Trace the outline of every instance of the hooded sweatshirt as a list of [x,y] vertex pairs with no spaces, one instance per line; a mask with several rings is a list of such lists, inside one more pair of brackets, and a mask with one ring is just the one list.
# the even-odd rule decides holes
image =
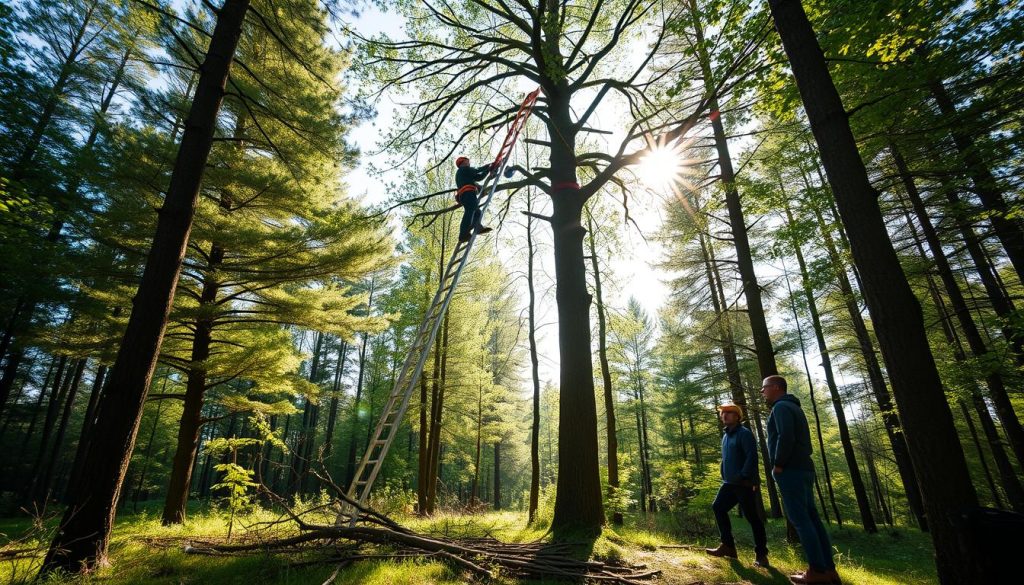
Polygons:
[[814,472],[814,467],[811,458],[812,449],[808,422],[801,408],[799,400],[791,394],[783,394],[773,405],[767,423],[767,447],[771,464],[786,469],[796,469]]

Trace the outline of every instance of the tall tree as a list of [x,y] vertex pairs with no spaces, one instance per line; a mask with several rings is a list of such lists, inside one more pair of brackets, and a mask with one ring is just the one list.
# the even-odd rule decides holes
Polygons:
[[58,569],[73,572],[105,562],[117,501],[135,440],[143,406],[160,348],[186,248],[200,186],[211,146],[216,122],[249,0],[226,0],[219,12],[190,113],[189,124],[185,130],[146,266],[107,389],[98,406],[98,415],[105,431],[93,441],[87,453],[83,486],[63,517],[60,529],[51,544],[39,574],[46,575]]
[[840,214],[850,240],[853,257],[864,284],[864,294],[873,321],[902,418],[916,472],[920,480],[933,537],[940,580],[949,584],[991,580],[994,575],[995,565],[978,549],[978,543],[959,532],[957,511],[977,505],[977,496],[969,480],[967,467],[925,333],[921,309],[904,276],[886,229],[874,190],[871,186],[844,108],[810,24],[799,0],[770,0],[769,5],[814,134]]
[[[560,380],[559,468],[553,527],[557,533],[579,530],[595,533],[604,521],[599,469],[596,411],[590,345],[590,295],[587,289],[583,247],[585,232],[581,219],[585,203],[610,183],[617,184],[619,172],[638,161],[656,143],[665,147],[682,137],[708,105],[703,92],[678,94],[667,106],[647,100],[645,95],[664,74],[646,70],[664,39],[659,26],[645,59],[627,73],[610,66],[628,49],[625,39],[658,16],[656,1],[628,0],[605,25],[599,22],[611,4],[602,0],[572,6],[552,0],[534,4],[469,2],[436,6],[430,3],[401,5],[410,18],[409,41],[366,40],[363,64],[377,83],[375,91],[418,81],[436,97],[403,111],[396,130],[384,140],[385,147],[404,148],[403,158],[408,161],[421,149],[431,149],[440,160],[449,157],[462,138],[482,129],[502,126],[516,111],[519,99],[507,97],[506,83],[518,77],[540,86],[544,95],[535,111],[547,136],[536,142],[548,150],[548,167],[526,172],[522,180],[505,182],[505,190],[531,184],[552,197],[552,229],[558,315]],[[596,130],[590,126],[597,107],[618,98],[640,105],[625,121],[624,139],[613,153],[581,152],[582,138]],[[466,123],[453,134],[440,131],[454,110],[464,111]],[[751,51],[739,51],[736,60],[748,59]],[[498,35],[482,32],[501,29]]]

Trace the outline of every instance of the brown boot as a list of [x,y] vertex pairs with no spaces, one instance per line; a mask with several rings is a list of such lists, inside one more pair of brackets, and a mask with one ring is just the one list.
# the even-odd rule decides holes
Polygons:
[[757,554],[755,559],[754,566],[761,568],[770,568],[770,563],[767,554],[763,553],[764,554]]
[[832,585],[842,585],[842,581],[838,573],[835,568],[828,570],[827,573],[832,581],[831,580]]
[[790,575],[789,579],[794,583],[798,584],[817,585],[830,585],[832,582],[832,578],[828,572],[822,571],[818,571],[809,567],[805,572],[798,574]]
[[718,557],[739,558],[735,546],[730,546],[723,543],[716,548],[712,549],[705,549],[706,553],[712,556]]

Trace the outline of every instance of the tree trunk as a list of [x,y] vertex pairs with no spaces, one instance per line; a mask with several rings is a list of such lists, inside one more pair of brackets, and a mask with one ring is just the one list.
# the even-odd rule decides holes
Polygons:
[[[42,405],[46,394],[46,385],[41,387],[39,396],[31,419],[23,438],[21,452],[27,454],[30,441],[34,431],[39,416],[43,411]],[[67,356],[60,356],[56,368],[56,372],[50,385],[49,404],[52,404],[54,400],[57,400],[66,374]]]
[[819,506],[827,524],[831,524],[832,522],[828,511],[828,507],[825,502],[821,488],[819,478],[817,473],[815,473],[815,487],[818,498]]
[[974,186],[974,191],[982,202],[992,226],[1020,280],[1024,282],[1024,232],[1010,214],[1010,210],[995,177],[977,150],[973,137],[957,122],[958,112],[942,81],[938,79],[930,79],[928,85],[941,113],[949,119],[952,138],[966,166],[966,170]]
[[441,465],[443,446],[441,440],[441,434],[447,376],[447,354],[449,346],[449,312],[445,313],[440,346],[434,347],[440,358],[435,360],[438,372],[435,376],[435,382],[430,427],[431,432],[428,441],[428,458],[427,477],[428,499],[428,513],[433,514],[436,508],[438,479],[441,474]]
[[499,441],[494,444],[494,477],[493,500],[493,509],[497,511],[501,510],[501,441]]
[[[560,375],[560,394],[557,490],[552,529],[556,535],[574,533],[597,534],[604,523],[604,516],[599,473],[596,410],[594,391],[589,308],[592,296],[587,291],[586,272],[583,254],[583,239],[586,231],[580,223],[585,197],[575,188],[561,188],[552,193],[553,213],[551,220],[553,232],[559,341]],[[552,134],[569,140],[567,145],[554,140],[550,157],[553,185],[575,184],[575,154],[570,147],[575,139],[570,116],[566,83],[562,81],[557,89],[548,89]]]
[[[913,180],[897,151],[891,150],[904,183],[905,190],[914,210],[926,241],[929,245],[936,268],[945,287],[954,313],[957,317],[969,347],[976,360],[990,370],[985,376],[990,395],[1007,437],[1019,464],[1024,467],[1024,432],[1008,395],[1003,378],[995,364],[990,364],[990,353],[970,313],[966,302],[943,250],[940,240]],[[1024,509],[1024,500],[1014,503],[1014,508],[1020,510]]]
[[[1004,337],[1012,349],[1015,361],[1018,367],[1024,366],[1024,335],[1018,330],[1016,310],[1007,290],[992,262],[980,239],[964,216],[963,204],[953,188],[945,188],[951,215],[955,221],[985,289],[994,310],[1001,320],[1001,327]],[[894,159],[897,152],[893,151]]]
[[95,375],[89,401],[83,418],[83,422],[68,484],[62,501],[66,504],[73,499],[75,491],[80,482],[84,457],[93,433],[96,414],[96,407],[102,394],[105,379],[108,367],[100,364]]
[[323,458],[326,466],[333,449],[334,435],[340,399],[341,385],[341,379],[344,373],[345,364],[349,347],[347,342],[340,341],[335,373],[332,388],[332,396],[327,419],[324,439]]
[[[732,400],[746,412],[750,411],[749,405],[757,404],[756,399],[748,402],[741,377],[733,332],[731,314],[727,306],[723,285],[712,245],[707,240],[704,233],[698,235],[705,267],[706,277],[711,288],[711,297],[713,309],[716,313],[721,337],[720,345],[730,386]],[[782,514],[774,479],[771,473],[767,451],[763,438],[763,434],[759,429],[758,434],[761,450],[761,458],[765,469],[772,518],[781,518]],[[763,500],[758,497],[756,503],[759,509],[759,513],[763,513]],[[749,417],[742,423],[750,430]]]
[[479,499],[479,486],[482,443],[482,420],[483,416],[482,407],[482,387],[478,385],[478,396],[476,426],[476,434],[474,464],[474,473],[471,486],[471,490],[469,502],[470,507],[474,508],[478,505]]
[[[812,411],[814,417],[816,434],[818,441],[820,455],[831,506],[839,527],[842,528],[842,517],[837,505],[826,451],[823,440],[819,415],[814,390],[814,386],[808,364],[802,328],[795,304],[795,296],[790,285],[789,274],[784,267],[784,274],[791,301],[791,308],[796,326],[804,369],[807,380]],[[798,243],[793,241],[794,248],[798,248]],[[823,502],[822,507],[826,508]]]
[[[183,405],[183,410],[178,429],[177,448],[174,456],[162,519],[164,525],[179,524],[184,521],[194,462],[196,457],[202,420],[201,416],[207,384],[207,366],[206,361],[209,357],[213,330],[213,317],[209,312],[199,311],[203,317],[196,319],[189,368],[186,375],[186,389]],[[209,257],[209,265],[204,280],[199,306],[213,307],[219,288],[219,282],[214,273],[223,259],[223,248],[213,243]]]
[[975,445],[986,482],[992,496],[994,503],[997,508],[1003,508],[1003,503],[988,464],[967,404],[962,400],[958,400],[959,405],[963,413],[973,444]]
[[[359,417],[359,407],[362,395],[366,366],[366,357],[368,342],[368,333],[363,331],[359,355],[359,368],[357,376],[356,393],[353,401],[347,463],[347,473],[345,485],[352,485],[356,469],[357,441]],[[371,278],[367,307],[367,315],[371,311],[375,289],[375,277]]]
[[777,488],[771,473],[771,465],[768,455],[766,437],[763,427],[760,404],[752,399],[749,403],[753,406],[747,411],[751,413],[755,424],[755,429],[761,456],[762,464],[766,473],[766,479],[765,483],[768,492],[770,509],[770,514],[772,518],[782,518],[783,514]]
[[849,239],[855,264],[864,283],[864,293],[893,388],[915,470],[921,486],[932,535],[940,581],[947,584],[995,581],[994,559],[987,559],[978,542],[959,528],[963,510],[978,506],[977,498],[925,332],[921,308],[907,282],[887,232],[875,192],[870,183],[844,109],[827,68],[826,62],[799,0],[770,0],[770,9],[794,75]]
[[[146,476],[151,465],[152,459],[152,451],[155,435],[160,423],[160,416],[164,400],[159,400],[150,431],[143,457],[143,467],[139,475],[137,484],[132,497],[133,507],[133,512],[137,512],[137,505],[140,499],[145,482]],[[165,388],[168,377],[164,377],[164,386]]]
[[637,390],[639,401],[640,416],[642,436],[642,445],[644,466],[643,469],[646,495],[648,499],[647,510],[651,512],[656,512],[656,505],[653,492],[651,452],[648,430],[648,421],[644,388],[642,382],[638,380]]
[[695,422],[692,413],[688,413],[688,423],[695,456],[695,461],[699,469],[703,467],[703,462],[701,453],[700,444],[695,428]]
[[[536,297],[534,283],[534,247],[532,235],[532,217],[527,215],[527,284],[529,297],[528,312],[528,336],[531,366],[531,379],[533,387],[533,403],[531,437],[531,473],[528,515],[528,524],[532,524],[536,521],[539,504],[540,471],[539,446],[540,418],[540,393],[539,362],[536,338]],[[612,486],[614,469],[614,486],[618,487],[617,462],[614,458],[613,443],[609,442],[609,485]],[[527,195],[527,211],[532,213],[532,188]],[[608,418],[611,428],[614,428],[614,412]],[[606,386],[606,409],[608,406],[608,390]],[[615,438],[614,432],[609,432],[610,441]]]
[[79,359],[68,388],[64,402],[61,419],[57,428],[50,455],[34,489],[34,500],[37,504],[37,509],[44,511],[52,490],[53,472],[57,463],[61,458],[63,442],[77,393],[86,364],[86,359]]
[[33,467],[30,480],[24,491],[26,500],[36,506],[40,504],[37,498],[37,489],[42,481],[47,459],[46,455],[52,433],[57,422],[57,417],[61,410],[61,405],[72,391],[72,386],[77,385],[84,368],[84,360],[75,360],[74,369],[65,375],[60,385],[55,387],[47,408],[47,412],[41,434],[35,463]]
[[[955,314],[975,359],[984,365],[988,352],[981,335],[969,313],[969,309],[942,248],[941,243],[913,183],[907,191],[925,239],[932,253],[932,259],[951,303],[951,313]],[[972,384],[972,402],[978,410],[983,430],[990,444],[1010,505],[1015,511],[1024,512],[1024,490],[1003,447],[999,436],[977,384]],[[991,396],[1000,395],[1009,403],[1001,375],[993,370],[985,376]],[[947,332],[947,339],[954,347],[954,354],[958,362],[966,362],[966,356],[959,343]],[[1014,422],[1002,421],[1013,446],[1011,427],[1015,424],[1020,431],[1011,405],[1009,409]],[[911,222],[910,227],[916,242],[918,237]],[[918,248],[923,254],[923,246]]]
[[[590,254],[591,265],[594,279],[594,291],[598,320],[598,353],[601,370],[606,421],[607,458],[608,462],[608,493],[610,498],[615,495],[620,485],[618,465],[618,441],[616,425],[615,400],[613,385],[607,353],[607,324],[606,311],[603,301],[603,292],[594,235],[593,218],[588,212],[588,219]],[[616,507],[613,512],[613,524],[619,526],[623,524],[623,512]],[[539,379],[536,380],[535,389],[539,397]]]
[[220,10],[189,117],[164,203],[160,210],[156,232],[129,320],[108,385],[98,407],[103,433],[98,433],[87,454],[82,485],[73,503],[69,505],[40,570],[42,577],[58,570],[74,572],[104,564],[122,483],[134,445],[142,410],[163,337],[190,231],[200,184],[212,143],[213,134],[227,79],[249,0],[226,0]]
[[[307,486],[313,455],[315,451],[316,431],[319,419],[319,407],[317,403],[307,397],[304,407],[303,422],[300,432],[297,449],[293,455],[291,467],[290,494],[305,493]],[[324,336],[323,332],[317,332],[315,338],[309,377],[311,383],[319,385],[321,354],[324,348]]]
[[[806,263],[800,245],[794,241],[794,250],[801,273],[802,286],[808,306],[813,328],[822,362],[822,366],[834,409],[841,442],[848,467],[864,530],[869,533],[877,533],[877,527],[871,511],[870,501],[858,465],[842,402],[832,368],[830,352],[823,331]],[[795,223],[787,203],[786,217],[790,227]]]
[[[845,263],[839,253],[820,209],[813,208],[824,243],[834,269],[837,281],[845,303],[867,371],[870,387],[880,410],[910,509],[920,529],[927,532],[927,522],[920,490],[900,423],[870,336],[846,271]],[[809,185],[809,180],[804,176],[805,185]],[[863,291],[863,285],[858,279],[858,285]],[[848,242],[841,240],[847,250]],[[841,237],[844,231],[839,230]]]
[[[427,512],[427,468],[429,460],[428,453],[428,437],[429,433],[428,422],[428,389],[425,373],[421,373],[419,382],[420,386],[419,421],[418,467],[417,480],[417,513],[424,516]],[[429,303],[427,290],[431,281],[431,274],[429,268],[425,276],[424,289],[424,309],[426,309]]]

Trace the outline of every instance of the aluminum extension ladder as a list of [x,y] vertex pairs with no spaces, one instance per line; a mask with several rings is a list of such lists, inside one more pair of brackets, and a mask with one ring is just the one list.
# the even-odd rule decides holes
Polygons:
[[[434,341],[476,237],[475,230],[467,242],[458,243],[447,265],[437,291],[420,326],[374,432],[347,492],[349,499],[364,507],[373,484],[382,466],[388,451],[408,408],[411,397],[415,390]],[[527,95],[509,126],[505,139],[494,162],[495,171],[488,176],[482,187],[483,197],[480,204],[481,213],[485,213],[507,164],[511,152],[540,92],[540,87]],[[351,525],[357,523],[360,513],[349,504],[343,504],[337,524],[345,523],[346,515]]]

